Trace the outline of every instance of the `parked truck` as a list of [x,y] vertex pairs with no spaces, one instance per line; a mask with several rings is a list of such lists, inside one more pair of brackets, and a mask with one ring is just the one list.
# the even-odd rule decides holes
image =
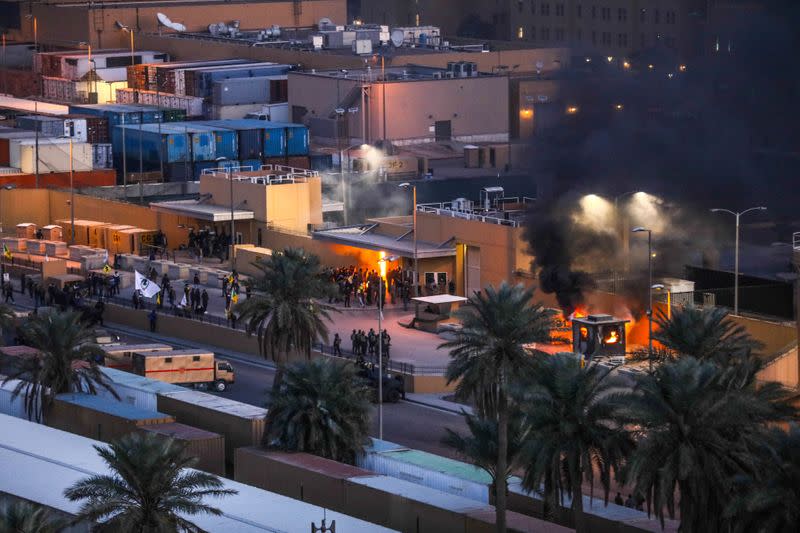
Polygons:
[[133,373],[157,380],[189,387],[204,388],[211,388],[221,393],[236,381],[233,366],[227,361],[215,359],[215,353],[201,350],[174,350],[168,351],[133,352]]
[[133,362],[132,358],[134,353],[162,352],[172,350],[171,346],[164,344],[101,344],[101,348],[106,354],[100,364],[112,368],[130,371],[133,366]]

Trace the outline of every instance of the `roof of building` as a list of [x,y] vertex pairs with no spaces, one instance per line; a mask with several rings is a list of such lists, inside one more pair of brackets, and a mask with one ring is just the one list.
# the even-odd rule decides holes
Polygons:
[[179,392],[161,394],[161,396],[171,398],[175,400],[191,404],[206,409],[223,412],[229,415],[250,419],[264,418],[267,413],[266,409],[248,404],[202,392],[189,390],[185,389]]
[[[174,214],[191,217],[197,219],[215,222],[231,221],[231,211],[229,207],[205,203],[201,203],[197,200],[172,200],[174,201],[154,202],[150,204],[150,208],[157,212],[161,212]],[[249,210],[239,209],[234,209],[233,214],[233,220],[252,220],[254,217],[254,212]]]
[[0,96],[0,108],[11,109],[17,111],[22,111],[30,113],[45,113],[53,115],[65,115],[69,114],[69,106],[63,105],[55,104],[11,97],[9,96]]
[[93,410],[109,414],[130,420],[148,420],[170,418],[167,414],[141,409],[129,404],[111,400],[91,394],[74,393],[57,394],[56,399],[60,401],[81,406]]
[[347,481],[351,483],[366,486],[381,491],[450,511],[460,513],[468,511],[489,508],[486,504],[475,500],[451,494],[397,478],[381,475],[353,477]]
[[[384,251],[388,254],[409,258],[415,258],[415,246],[413,240],[412,232],[400,237],[376,233],[377,224],[362,224],[360,225],[331,228],[313,232],[313,238],[377,251]],[[423,241],[416,241],[416,258],[450,257],[456,255],[456,249],[449,242],[440,244]]]

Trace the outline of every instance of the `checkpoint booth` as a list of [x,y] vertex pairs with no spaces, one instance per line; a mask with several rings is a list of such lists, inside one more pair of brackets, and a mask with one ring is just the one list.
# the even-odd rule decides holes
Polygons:
[[453,313],[462,305],[469,300],[468,298],[449,294],[441,294],[432,296],[416,297],[411,299],[415,306],[415,312],[413,322],[413,327],[420,330],[434,333],[438,333],[442,327],[447,324],[452,324],[457,322],[453,317]]

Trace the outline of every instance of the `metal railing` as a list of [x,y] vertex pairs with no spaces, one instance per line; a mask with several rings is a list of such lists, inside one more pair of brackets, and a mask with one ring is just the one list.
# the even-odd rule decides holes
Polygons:
[[[411,375],[436,375],[441,376],[445,375],[447,367],[445,366],[419,365],[390,359],[385,364],[389,371]],[[327,356],[340,358],[351,361],[356,361],[360,359],[352,350],[340,349],[340,355],[335,355],[333,346],[318,342],[313,344],[313,350]],[[377,364],[377,355],[367,355],[360,357],[364,362],[369,363]]]
[[489,215],[481,215],[472,210],[466,211],[457,210],[452,208],[450,203],[435,203],[431,204],[421,204],[417,205],[417,210],[424,213],[430,213],[442,216],[447,216],[452,218],[456,218],[512,227],[520,227],[520,222],[513,219],[507,219]]
[[793,235],[792,245],[794,250],[796,251],[800,251],[800,232],[794,232]]

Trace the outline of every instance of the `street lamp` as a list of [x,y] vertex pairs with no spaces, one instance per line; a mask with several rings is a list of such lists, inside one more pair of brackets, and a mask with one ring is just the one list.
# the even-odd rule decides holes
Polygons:
[[717,208],[711,209],[713,213],[722,212],[734,215],[736,223],[735,244],[735,268],[734,291],[734,315],[738,315],[739,301],[739,251],[740,229],[740,217],[745,214],[751,211],[765,211],[767,208],[763,206],[755,206],[747,209],[741,212],[736,212],[726,209]]
[[[230,215],[231,219],[230,236],[230,260],[231,272],[235,271],[235,231],[234,208],[234,200],[233,179],[230,166],[225,168],[225,175],[229,182],[230,202]],[[227,161],[228,157],[219,157],[214,160],[217,162]]]
[[[379,275],[378,308],[378,399],[379,425],[379,439],[383,441],[383,402],[382,393],[383,389],[382,385],[383,377],[382,354],[383,339],[382,336],[382,310],[385,296],[384,295],[383,276]],[[381,257],[377,263],[384,265],[388,262],[393,262],[398,258],[395,256],[390,256],[386,257]]]
[[648,270],[649,274],[648,283],[648,307],[647,311],[648,319],[648,348],[649,370],[652,374],[653,368],[653,356],[652,333],[652,327],[653,319],[652,315],[653,309],[653,300],[652,296],[653,284],[652,247],[652,230],[639,226],[632,229],[632,233],[642,233],[646,232],[648,236]]
[[418,291],[418,285],[417,281],[418,275],[418,256],[417,233],[417,203],[416,186],[411,184],[408,182],[403,182],[397,186],[403,189],[411,189],[412,193],[413,209],[413,226],[412,230],[413,234],[413,256],[414,272],[412,280],[414,284],[414,292],[415,296],[419,296]]

